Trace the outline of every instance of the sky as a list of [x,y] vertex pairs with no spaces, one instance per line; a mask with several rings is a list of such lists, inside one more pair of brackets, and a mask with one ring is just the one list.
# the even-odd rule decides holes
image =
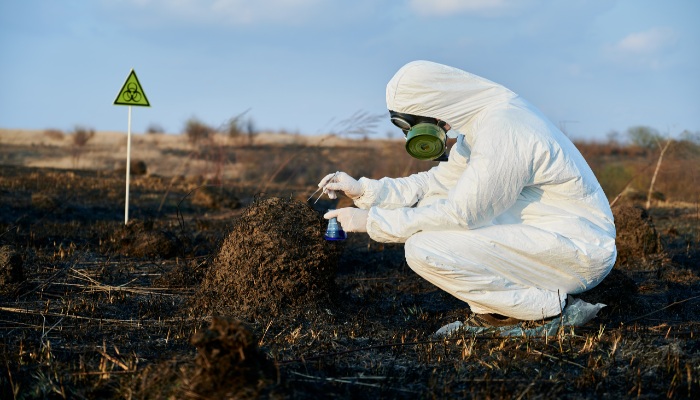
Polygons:
[[700,131],[700,23],[700,0],[163,0],[0,0],[0,128],[73,130],[77,125],[103,131],[128,131],[128,107],[112,104],[133,68],[152,107],[132,107],[132,132],[141,133],[156,124],[169,133],[180,133],[191,117],[217,128],[242,113],[259,129],[313,135],[342,131],[353,116],[387,116],[371,127],[373,136],[383,138],[401,134],[389,123],[385,100],[386,84],[402,65],[413,60],[430,60],[460,68],[508,87],[535,105],[568,135],[576,140],[606,140],[612,130],[623,133],[631,126],[647,126],[673,138],[685,130]]

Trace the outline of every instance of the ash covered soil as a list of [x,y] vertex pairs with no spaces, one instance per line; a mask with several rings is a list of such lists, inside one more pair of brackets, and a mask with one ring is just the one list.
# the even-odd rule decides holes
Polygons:
[[493,333],[437,338],[432,334],[444,324],[464,319],[469,307],[416,276],[405,263],[402,245],[374,243],[364,234],[353,234],[344,242],[325,242],[323,210],[337,205],[322,200],[314,207],[304,202],[311,190],[256,193],[254,187],[205,185],[201,182],[150,176],[132,177],[130,196],[130,223],[124,226],[124,179],[120,173],[3,167],[0,179],[0,353],[0,398],[212,398],[524,398],[696,398],[700,392],[700,258],[697,206],[655,205],[648,213],[630,203],[614,206],[620,255],[614,270],[599,287],[578,297],[590,302],[608,305],[587,326],[564,329],[552,337],[501,337]]

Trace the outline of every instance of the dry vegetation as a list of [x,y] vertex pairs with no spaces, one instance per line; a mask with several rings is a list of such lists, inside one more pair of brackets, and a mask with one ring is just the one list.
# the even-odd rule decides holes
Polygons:
[[[195,398],[327,398],[696,398],[700,392],[700,282],[698,148],[692,144],[672,143],[659,169],[650,209],[642,210],[661,149],[579,143],[612,202],[623,191],[615,207],[621,255],[612,274],[597,288],[581,296],[584,300],[608,304],[587,326],[563,329],[553,337],[500,337],[496,334],[432,336],[440,326],[464,317],[469,307],[420,279],[405,264],[402,246],[374,244],[362,233],[333,248],[319,240],[324,227],[317,213],[327,208],[346,205],[322,200],[313,208],[305,202],[320,177],[335,169],[372,177],[405,175],[431,166],[407,157],[400,142],[257,134],[254,139],[212,135],[195,144],[180,136],[157,134],[137,135],[132,144],[135,159],[145,163],[143,174],[131,178],[131,223],[124,227],[124,176],[119,163],[125,155],[124,134],[97,133],[82,146],[78,166],[72,165],[72,140],[57,133],[4,131],[0,133],[0,312],[0,398]],[[334,283],[313,275],[315,268],[327,274],[334,267]]]

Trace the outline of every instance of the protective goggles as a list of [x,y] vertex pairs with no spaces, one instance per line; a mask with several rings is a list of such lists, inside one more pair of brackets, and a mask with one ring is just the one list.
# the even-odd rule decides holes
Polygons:
[[441,161],[447,161],[447,156],[445,153],[447,137],[445,127],[447,122],[438,120],[434,118],[395,112],[390,110],[390,118],[392,123],[403,131],[406,138],[406,151],[413,157],[420,160]]

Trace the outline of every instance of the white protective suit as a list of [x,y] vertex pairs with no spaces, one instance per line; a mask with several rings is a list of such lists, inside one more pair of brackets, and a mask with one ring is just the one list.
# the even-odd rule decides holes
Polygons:
[[536,320],[560,314],[567,295],[583,292],[597,285],[610,271],[616,258],[615,229],[609,203],[596,178],[582,156],[569,139],[533,106],[505,87],[459,69],[426,61],[414,61],[402,67],[387,85],[386,98],[388,109],[398,112],[431,117],[446,121],[459,134],[449,153],[449,159],[427,171],[404,178],[360,179],[364,194],[354,200],[356,207],[369,210],[366,229],[372,239],[381,242],[405,242],[406,263],[420,276],[467,303],[474,313],[495,313],[526,320]]

